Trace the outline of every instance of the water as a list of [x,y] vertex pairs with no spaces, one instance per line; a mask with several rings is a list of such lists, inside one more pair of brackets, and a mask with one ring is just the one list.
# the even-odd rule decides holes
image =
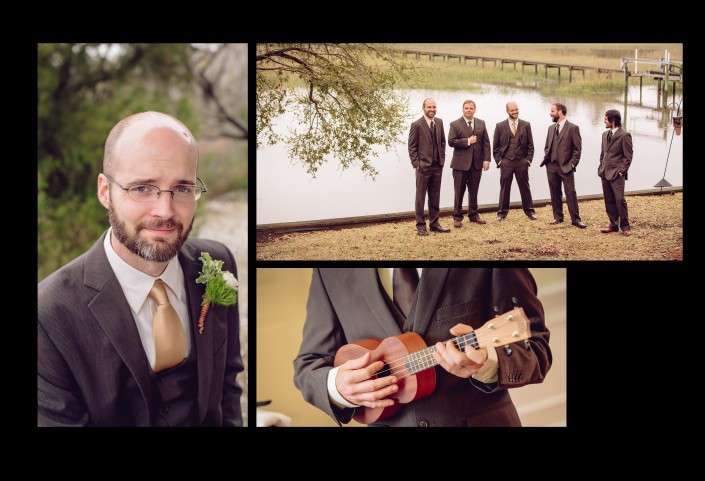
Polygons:
[[[641,98],[642,106],[632,104],[639,103],[639,87],[630,87],[626,119],[623,99],[617,96],[613,99],[587,100],[563,96],[547,97],[537,92],[483,84],[481,93],[468,93],[445,91],[407,91],[414,118],[409,118],[408,125],[422,115],[421,105],[424,98],[433,97],[437,104],[437,116],[443,120],[447,138],[450,122],[461,117],[463,100],[472,99],[477,103],[476,117],[485,121],[492,142],[495,124],[507,118],[505,107],[507,101],[515,100],[519,107],[519,118],[531,122],[535,150],[534,159],[529,171],[532,196],[535,200],[550,198],[545,168],[540,166],[548,128],[552,123],[549,113],[552,102],[563,102],[568,110],[567,119],[580,127],[583,145],[581,159],[575,175],[577,195],[602,194],[602,189],[598,171],[601,136],[605,129],[603,121],[605,111],[614,108],[622,113],[622,126],[632,134],[634,153],[626,187],[627,191],[650,189],[663,177],[673,130],[670,123],[670,114],[656,109],[656,87],[644,87]],[[302,164],[293,164],[289,159],[285,145],[266,146],[257,150],[256,189],[257,224],[276,223],[414,211],[415,175],[409,159],[406,140],[408,135],[408,126],[396,147],[389,152],[378,148],[379,156],[373,162],[379,173],[374,181],[355,168],[342,171],[332,158],[318,170],[316,179],[312,179]],[[674,136],[665,177],[673,186],[683,186],[683,129],[680,136]],[[489,170],[483,173],[478,194],[478,204],[497,204],[499,195],[499,172],[493,159]],[[450,166],[453,150],[447,145],[440,200],[441,208],[453,207],[453,181]],[[276,132],[285,133],[292,117],[287,113],[277,120]],[[519,189],[513,181],[511,202],[520,200]],[[681,100],[677,92],[676,101]]]

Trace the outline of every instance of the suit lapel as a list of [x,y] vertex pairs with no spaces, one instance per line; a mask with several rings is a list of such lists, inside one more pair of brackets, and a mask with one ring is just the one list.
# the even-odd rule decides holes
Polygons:
[[216,307],[211,306],[205,320],[205,327],[202,334],[198,333],[197,323],[201,310],[201,299],[205,291],[205,286],[195,282],[199,272],[202,268],[202,264],[197,258],[193,249],[187,249],[188,240],[179,254],[179,259],[184,275],[190,315],[191,333],[197,361],[198,377],[198,394],[199,420],[204,420],[207,411],[212,383],[213,369],[213,329],[208,328],[209,320],[212,320]]
[[121,287],[110,266],[103,247],[105,232],[88,253],[84,278],[84,285],[99,291],[88,305],[96,320],[135,379],[150,413],[151,424],[151,400],[150,365],[142,345],[132,312],[125,297]]
[[448,268],[425,268],[420,279],[415,298],[410,308],[409,316],[404,327],[404,331],[412,331],[417,333],[423,335],[426,331],[434,313],[438,298],[443,288],[448,272]]
[[358,286],[361,291],[361,296],[367,304],[369,313],[371,313],[384,332],[386,337],[398,335],[401,331],[388,306],[384,298],[384,293],[380,290],[377,272],[375,268],[355,268],[353,274],[355,277],[353,282],[348,285],[353,286]]

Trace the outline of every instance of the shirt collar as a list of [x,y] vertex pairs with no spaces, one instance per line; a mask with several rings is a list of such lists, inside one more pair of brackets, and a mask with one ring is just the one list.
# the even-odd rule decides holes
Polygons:
[[431,122],[434,121],[435,121],[435,117],[432,119],[428,117],[424,114],[424,117],[428,126],[430,127]]
[[110,242],[112,231],[112,226],[104,238],[104,250],[111,266],[130,306],[134,312],[139,312],[147,298],[149,293],[157,279],[162,279],[168,287],[177,297],[180,301],[185,298],[184,278],[182,269],[177,256],[170,260],[165,270],[161,275],[154,277],[140,271],[131,266],[118,256]]
[[559,125],[559,129],[562,130],[564,125],[567,120],[567,118],[565,118],[561,121],[559,121],[558,120],[557,125]]

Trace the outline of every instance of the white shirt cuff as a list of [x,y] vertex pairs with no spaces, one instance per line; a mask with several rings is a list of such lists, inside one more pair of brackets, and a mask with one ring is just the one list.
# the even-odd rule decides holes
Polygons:
[[335,380],[340,366],[338,366],[330,370],[327,376],[327,388],[329,397],[331,401],[337,406],[341,408],[355,408],[361,405],[356,405],[349,402],[339,393],[335,384]]
[[490,346],[487,350],[488,357],[482,368],[474,375],[472,377],[477,380],[486,384],[491,384],[498,381],[498,356],[495,348]]

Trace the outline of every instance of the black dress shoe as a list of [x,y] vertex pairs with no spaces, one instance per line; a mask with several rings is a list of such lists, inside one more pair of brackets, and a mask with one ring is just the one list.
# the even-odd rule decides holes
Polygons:
[[531,220],[537,220],[537,216],[534,214],[527,214],[527,217]]
[[616,227],[605,227],[607,228],[603,228],[600,230],[603,234],[604,233],[618,232],[619,229]]
[[549,225],[553,225],[558,224],[563,222],[563,220],[554,219],[553,221],[549,222]]
[[429,235],[427,231],[425,230],[418,230],[418,235],[421,236],[427,236]]
[[582,229],[586,228],[587,226],[587,225],[580,221],[575,221],[571,224]]
[[500,215],[498,215],[496,219],[498,221],[502,221],[506,218]]
[[451,229],[450,228],[446,228],[439,225],[440,226],[432,226],[431,225],[430,230],[436,232],[447,233],[451,231]]

